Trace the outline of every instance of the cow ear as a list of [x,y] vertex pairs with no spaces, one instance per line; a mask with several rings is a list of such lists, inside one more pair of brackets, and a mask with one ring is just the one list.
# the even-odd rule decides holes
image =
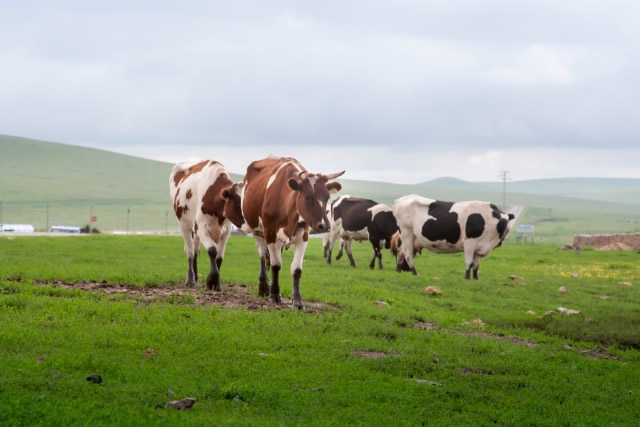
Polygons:
[[288,184],[291,189],[295,191],[300,191],[300,187],[301,185],[300,181],[297,180],[293,178],[292,178],[288,180]]
[[326,185],[326,186],[330,194],[335,194],[341,190],[342,190],[342,185],[338,182],[331,182],[327,184]]
[[515,217],[516,216],[512,213],[509,213],[508,216],[509,220],[513,220]]
[[233,186],[229,186],[229,187],[224,188],[221,193],[222,198],[226,199],[227,200],[231,198],[232,196]]

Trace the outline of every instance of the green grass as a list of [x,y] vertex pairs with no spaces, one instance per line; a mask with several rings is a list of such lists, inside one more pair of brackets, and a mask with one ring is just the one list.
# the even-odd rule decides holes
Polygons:
[[[481,263],[479,281],[464,281],[464,260],[458,255],[424,254],[416,258],[419,276],[395,273],[389,253],[384,253],[384,271],[368,271],[369,244],[353,245],[358,269],[349,268],[345,259],[324,265],[320,239],[312,239],[306,254],[301,288],[304,301],[325,303],[320,311],[299,312],[292,309],[247,311],[242,307],[196,306],[195,298],[173,296],[154,302],[37,284],[52,280],[124,283],[136,286],[182,287],[186,267],[180,238],[171,237],[88,236],[69,238],[0,238],[0,425],[41,425],[146,424],[158,425],[267,424],[458,425],[508,424],[513,425],[637,425],[640,421],[640,304],[640,254],[583,250],[580,256],[548,246],[504,245]],[[251,238],[231,237],[222,269],[223,286],[229,293],[230,283],[247,285],[252,295],[257,295],[257,254]],[[188,412],[153,408],[160,403],[191,396],[199,400]],[[561,306],[582,311],[572,318],[558,314],[540,319],[525,312],[530,309],[540,314]],[[293,251],[284,251],[282,296],[291,295],[291,279],[287,272]],[[422,293],[427,284],[439,286],[443,295],[432,297]],[[87,375],[99,373],[104,381],[100,385],[86,382]],[[381,352],[387,357],[364,358],[357,351]],[[418,322],[433,324],[437,329],[426,330],[413,327]],[[200,259],[200,274],[206,274],[208,261]],[[525,279],[517,281],[508,278],[515,273]],[[373,301],[386,301],[389,306],[376,306]],[[477,317],[487,324],[483,327],[473,322]],[[565,295],[558,292],[560,285],[567,288]],[[419,383],[416,378],[440,384]],[[143,353],[153,347],[154,355]]]

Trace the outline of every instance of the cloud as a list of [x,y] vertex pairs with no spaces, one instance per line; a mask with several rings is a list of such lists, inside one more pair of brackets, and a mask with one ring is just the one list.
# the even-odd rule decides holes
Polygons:
[[[273,147],[299,150],[339,153],[347,149],[353,160],[367,158],[359,167],[371,174],[406,175],[406,179],[428,179],[439,166],[429,163],[431,158],[445,159],[447,165],[465,165],[455,172],[465,175],[464,167],[500,164],[510,153],[531,150],[633,150],[640,134],[640,84],[636,78],[640,64],[634,42],[640,35],[634,16],[640,14],[640,3],[580,1],[437,1],[433,2],[344,0],[339,6],[325,2],[256,1],[218,2],[185,1],[179,5],[165,1],[90,3],[75,0],[53,4],[45,2],[15,2],[0,14],[0,64],[11,64],[0,68],[0,133],[75,143],[86,143],[117,151],[147,145],[150,153],[186,146],[204,151],[212,147],[239,147],[260,153]],[[385,165],[376,162],[370,153],[394,159]],[[400,156],[419,152],[419,162]]]
[[558,50],[540,45],[532,45],[519,52],[510,65],[494,68],[488,72],[490,78],[496,81],[514,84],[534,85],[549,84],[570,84],[576,82],[576,77],[566,64],[567,58]]

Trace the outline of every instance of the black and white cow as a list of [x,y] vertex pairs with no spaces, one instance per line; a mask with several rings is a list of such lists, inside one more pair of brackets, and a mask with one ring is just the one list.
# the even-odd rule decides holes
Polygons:
[[347,196],[343,196],[336,199],[331,205],[329,215],[331,227],[324,241],[325,256],[328,264],[331,264],[331,254],[334,242],[341,237],[341,247],[336,259],[340,259],[343,253],[343,248],[347,253],[351,266],[357,267],[351,251],[351,244],[353,240],[360,242],[367,240],[371,242],[373,249],[373,256],[368,267],[374,268],[377,257],[379,269],[383,268],[381,259],[383,246],[389,250],[392,236],[399,231],[394,215],[388,206],[371,200]]
[[473,268],[473,278],[478,279],[479,260],[501,245],[509,233],[513,214],[507,214],[499,210],[494,204],[479,201],[449,202],[438,201],[415,195],[409,195],[397,199],[393,204],[392,210],[400,229],[400,239],[394,239],[392,243],[392,251],[397,257],[397,271],[409,270],[417,274],[412,257],[423,248],[438,253],[453,253],[464,252],[466,268],[465,278],[470,280],[470,273]]

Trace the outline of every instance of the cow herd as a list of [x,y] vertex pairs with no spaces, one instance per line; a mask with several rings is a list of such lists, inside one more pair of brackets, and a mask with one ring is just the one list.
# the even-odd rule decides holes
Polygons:
[[[382,248],[388,248],[396,258],[396,270],[417,273],[413,261],[414,255],[424,248],[439,253],[463,252],[466,266],[465,279],[478,279],[479,260],[501,245],[509,232],[513,215],[503,213],[492,203],[475,201],[451,203],[434,200],[415,195],[400,197],[389,207],[371,200],[347,196],[340,196],[328,204],[330,196],[343,188],[336,180],[344,171],[330,174],[310,173],[294,158],[269,157],[250,163],[242,182],[233,182],[221,163],[210,160],[175,165],[170,176],[170,194],[184,240],[184,248],[188,264],[186,285],[196,285],[198,276],[197,260],[200,244],[205,247],[210,260],[210,271],[206,280],[207,289],[221,291],[220,271],[227,242],[234,226],[254,236],[260,259],[259,296],[268,296],[274,302],[281,302],[279,276],[282,265],[282,251],[293,245],[295,249],[290,272],[293,278],[292,306],[304,308],[300,291],[303,261],[310,233],[323,233],[324,255],[327,263],[331,264],[333,246],[339,238],[340,248],[336,260],[346,251],[351,266],[357,266],[350,249],[352,241],[370,240],[374,251],[368,267],[382,269]],[[271,270],[271,284],[267,274]]]

